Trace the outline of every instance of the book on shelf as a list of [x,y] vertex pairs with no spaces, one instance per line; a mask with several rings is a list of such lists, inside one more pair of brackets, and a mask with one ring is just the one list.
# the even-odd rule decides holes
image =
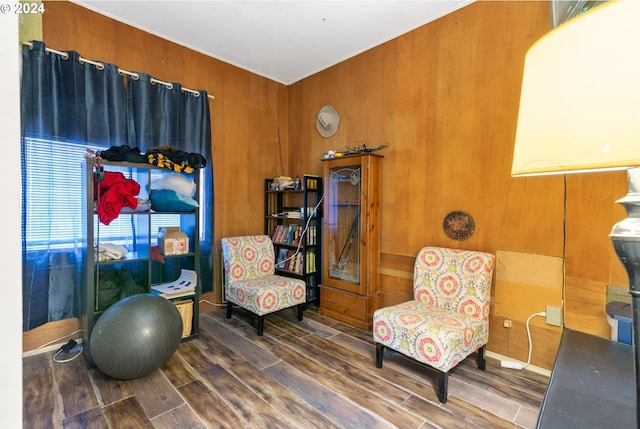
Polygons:
[[315,245],[317,244],[316,231],[316,226],[312,225],[308,227],[306,235],[306,241],[307,245]]
[[278,190],[289,189],[293,189],[295,186],[294,180],[291,177],[287,176],[278,176],[273,178],[273,182],[278,185],[277,186]]
[[297,262],[297,254],[293,251],[291,251],[290,259],[289,270],[290,271],[295,273],[296,272]]
[[303,259],[303,255],[300,251],[296,256],[296,263],[294,271],[299,274],[302,274],[303,272],[303,266],[304,262]]
[[195,289],[197,285],[197,274],[194,270],[181,269],[180,277],[176,281],[151,286],[151,293],[168,299],[190,296],[195,294]]
[[292,268],[294,263],[293,260],[294,251],[292,250],[288,250],[287,253],[286,260],[285,269],[289,271],[293,271],[293,269]]
[[282,225],[276,225],[273,230],[273,233],[271,238],[274,243],[279,242],[279,240],[281,233]]
[[302,235],[303,230],[300,225],[276,225],[273,232],[272,237],[272,241],[275,243],[297,245]]
[[291,225],[287,230],[287,236],[285,240],[287,244],[295,244],[298,230],[295,226]]
[[275,242],[280,242],[281,240],[283,225],[276,225],[273,231],[272,237],[272,241]]
[[275,266],[279,269],[285,269],[285,262],[287,255],[288,250],[285,248],[279,248],[278,251],[278,256],[277,261]]
[[313,250],[307,250],[306,255],[305,267],[305,271],[307,274],[316,272],[316,268],[315,253]]
[[317,213],[317,211],[316,206],[309,206],[307,207],[302,207],[301,210],[301,217],[302,219],[306,219],[309,217],[314,218],[312,217],[316,217]]
[[306,189],[317,189],[317,182],[321,180],[320,176],[308,174],[304,174],[303,177],[303,186],[306,186]]

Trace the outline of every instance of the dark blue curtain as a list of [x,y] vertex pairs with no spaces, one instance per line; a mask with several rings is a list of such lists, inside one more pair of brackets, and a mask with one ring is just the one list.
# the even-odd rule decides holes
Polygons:
[[[150,77],[143,74],[136,81],[120,73],[117,66],[104,63],[102,67],[81,61],[80,55],[73,51],[65,51],[64,56],[48,51],[42,42],[34,41],[31,47],[23,46],[21,94],[23,221],[23,329],[28,330],[48,322],[73,317],[80,317],[81,275],[82,211],[76,210],[85,194],[69,194],[67,190],[77,188],[78,183],[65,183],[66,172],[55,163],[56,157],[64,156],[69,147],[77,147],[83,151],[88,145],[104,147],[127,145],[144,150],[152,146],[169,145],[183,151],[202,154],[208,163],[203,172],[205,182],[204,207],[207,211],[202,229],[206,237],[201,247],[203,257],[201,275],[203,285],[212,285],[213,270],[211,252],[212,222],[212,170],[209,108],[207,94],[201,90],[199,96],[181,90],[181,85],[174,83],[172,90],[161,84],[150,84]],[[30,213],[44,206],[56,206],[56,212],[48,214],[46,225],[32,223]],[[45,168],[33,168],[38,159],[47,164]],[[59,238],[61,227],[68,236],[64,241]],[[69,211],[65,212],[66,204],[59,204],[60,199],[68,200]],[[57,204],[46,205],[46,199],[56,200]]]
[[[23,296],[23,329],[27,330],[48,322],[79,316],[81,301],[81,230],[68,227],[68,240],[64,244],[55,238],[67,218],[76,218],[78,227],[82,224],[78,210],[74,209],[73,199],[80,199],[82,195],[68,195],[70,205],[57,205],[60,210],[49,212],[44,224],[36,224],[29,221],[29,211],[48,206],[56,199],[65,198],[63,191],[78,184],[66,183],[67,175],[52,161],[65,150],[58,146],[62,143],[84,146],[91,142],[102,145],[123,144],[127,143],[125,82],[114,65],[105,64],[102,71],[93,65],[80,63],[78,53],[69,50],[62,55],[47,52],[44,43],[34,41],[32,47],[23,46],[22,58],[21,107],[22,139],[22,174]],[[46,164],[35,174],[30,174],[34,166]],[[79,168],[81,157],[77,162]]]
[[66,51],[66,58],[61,55],[47,52],[43,42],[33,41],[33,47],[23,46],[22,57],[21,113],[23,136],[43,139],[72,141],[83,145],[89,142],[105,145],[127,144],[127,103],[124,78],[115,65],[104,64],[104,69],[99,69],[94,65],[80,62],[80,55],[74,51]]
[[212,291],[213,279],[213,176],[211,146],[211,132],[209,102],[207,91],[199,91],[198,95],[182,90],[182,86],[175,82],[170,83],[171,88],[162,83],[154,83],[149,75],[138,73],[139,79],[129,79],[127,88],[129,145],[146,152],[149,148],[161,146],[171,146],[188,153],[200,154],[206,159],[206,166],[201,172],[203,187],[202,203],[203,221],[201,227],[200,260],[200,275],[203,292]]

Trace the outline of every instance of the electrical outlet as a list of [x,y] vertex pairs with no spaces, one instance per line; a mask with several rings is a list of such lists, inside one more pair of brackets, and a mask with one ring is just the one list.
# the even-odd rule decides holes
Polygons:
[[508,319],[504,319],[503,322],[503,326],[506,328],[511,328],[512,326],[512,320]]
[[563,322],[562,311],[562,307],[559,307],[548,305],[546,307],[546,323],[550,325],[557,326],[562,326]]

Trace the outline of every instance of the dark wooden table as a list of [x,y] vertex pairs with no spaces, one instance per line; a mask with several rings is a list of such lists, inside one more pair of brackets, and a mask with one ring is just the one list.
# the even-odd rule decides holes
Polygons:
[[623,429],[636,428],[636,402],[633,351],[632,346],[565,328],[563,332],[557,356],[540,412],[537,424],[538,429],[608,428]]

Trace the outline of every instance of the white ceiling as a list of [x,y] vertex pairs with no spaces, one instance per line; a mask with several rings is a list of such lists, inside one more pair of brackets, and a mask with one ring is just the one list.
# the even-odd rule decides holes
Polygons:
[[468,4],[474,0],[424,0],[342,1],[334,0],[314,1],[310,0],[252,1],[241,0],[231,1],[216,0],[204,1],[148,0],[121,1],[115,0],[72,0],[77,4],[207,55],[286,85],[291,84],[412,30]]

